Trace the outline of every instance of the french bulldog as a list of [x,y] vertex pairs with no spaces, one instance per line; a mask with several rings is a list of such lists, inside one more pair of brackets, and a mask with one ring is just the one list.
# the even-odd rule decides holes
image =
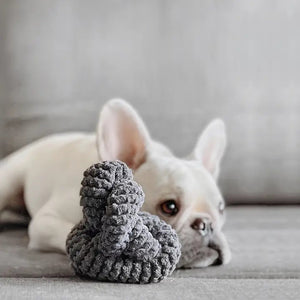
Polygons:
[[79,190],[83,171],[93,164],[103,160],[121,160],[133,169],[135,179],[142,187],[145,193],[144,210],[156,215],[171,225],[177,232],[182,245],[182,254],[178,266],[187,268],[204,267],[214,264],[225,264],[230,261],[231,253],[222,229],[225,219],[224,200],[217,184],[221,160],[226,146],[226,136],[224,122],[218,119],[211,122],[203,132],[190,156],[183,159],[175,157],[167,147],[153,140],[139,115],[128,103],[121,99],[113,99],[106,103],[100,113],[96,134],[78,133],[58,134],[40,139],[3,159],[0,164],[0,211],[24,203],[31,218],[29,226],[29,248],[45,251],[65,252],[67,236],[72,228],[83,217],[79,201]]

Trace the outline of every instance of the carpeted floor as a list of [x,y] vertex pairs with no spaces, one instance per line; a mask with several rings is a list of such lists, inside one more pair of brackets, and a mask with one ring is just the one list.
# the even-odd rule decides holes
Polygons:
[[298,257],[300,250],[300,206],[232,206],[227,209],[227,222],[225,230],[232,248],[233,258],[229,265],[212,267],[204,269],[176,270],[171,277],[158,284],[142,286],[93,282],[82,280],[75,277],[65,256],[58,254],[29,251],[26,247],[28,240],[26,228],[14,225],[2,225],[0,233],[0,299],[80,299],[84,298],[91,299],[151,299],[235,299],[297,299],[300,292],[300,261]]

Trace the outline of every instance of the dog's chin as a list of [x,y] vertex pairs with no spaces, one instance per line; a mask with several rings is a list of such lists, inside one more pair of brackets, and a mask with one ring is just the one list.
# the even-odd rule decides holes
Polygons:
[[219,258],[219,252],[209,247],[203,247],[198,249],[198,251],[193,250],[191,251],[187,251],[183,253],[179,262],[177,266],[177,268],[201,268],[208,267],[208,266],[216,264]]
[[182,236],[180,239],[182,244],[182,254],[179,263],[177,264],[177,268],[202,268],[207,267],[213,265],[218,265],[227,264],[231,259],[231,252],[226,239],[223,233],[219,231],[219,233],[213,235],[209,240],[204,238],[196,239],[193,237]]

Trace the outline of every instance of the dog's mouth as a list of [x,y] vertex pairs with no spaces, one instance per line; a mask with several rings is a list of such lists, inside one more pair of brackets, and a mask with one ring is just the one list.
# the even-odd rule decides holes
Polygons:
[[181,239],[182,243],[182,254],[179,263],[177,264],[177,268],[198,268],[205,267],[213,265],[220,265],[228,263],[230,260],[231,256],[228,244],[225,237],[221,232],[206,239],[199,240],[189,243],[187,237],[184,237]]
[[212,265],[218,265],[223,263],[222,255],[219,250],[218,252],[217,250],[210,247],[202,247],[197,250],[198,251],[193,250],[187,251],[186,252],[182,254],[181,258],[177,266],[177,268],[185,268],[202,267],[206,267]]

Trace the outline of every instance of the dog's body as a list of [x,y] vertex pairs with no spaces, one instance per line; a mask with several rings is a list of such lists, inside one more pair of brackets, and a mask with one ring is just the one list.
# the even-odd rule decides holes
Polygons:
[[223,210],[224,202],[215,181],[219,171],[219,164],[225,148],[225,133],[222,121],[215,121],[209,125],[201,137],[190,159],[178,159],[165,147],[151,139],[142,121],[134,110],[123,100],[112,100],[105,105],[101,113],[96,135],[83,133],[54,135],[40,140],[14,153],[0,163],[0,211],[12,203],[24,200],[28,211],[32,218],[29,226],[30,248],[51,251],[65,252],[65,243],[67,235],[71,229],[83,217],[79,203],[79,189],[83,171],[91,165],[101,160],[112,160],[119,159],[127,163],[134,171],[135,179],[142,185],[146,196],[143,209],[159,216],[174,227],[177,231],[183,246],[180,266],[193,267],[206,266],[218,261],[226,264],[230,259],[229,247],[221,230],[224,221]]

